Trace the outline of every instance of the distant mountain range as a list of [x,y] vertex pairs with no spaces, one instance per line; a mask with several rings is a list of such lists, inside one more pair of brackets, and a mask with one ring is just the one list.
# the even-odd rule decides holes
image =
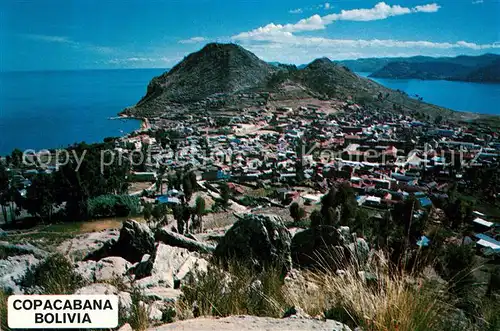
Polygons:
[[125,109],[123,113],[131,116],[150,117],[161,116],[166,113],[179,112],[234,111],[246,108],[276,107],[288,103],[295,104],[300,100],[324,100],[353,101],[366,107],[376,109],[396,109],[408,112],[426,112],[432,116],[439,114],[453,115],[451,111],[411,98],[404,92],[391,90],[371,80],[356,75],[353,71],[326,58],[318,59],[305,66],[286,65],[277,63],[267,63],[239,45],[211,43],[197,52],[190,54],[170,70],[152,79],[148,86],[146,95],[133,107]]
[[371,72],[370,77],[381,78],[406,79],[441,80],[451,80],[477,82],[500,82],[500,55],[492,54],[486,54],[479,56],[438,57],[440,58],[420,56],[405,58],[370,58],[354,60],[339,61],[338,63],[347,67],[353,71],[358,72]]

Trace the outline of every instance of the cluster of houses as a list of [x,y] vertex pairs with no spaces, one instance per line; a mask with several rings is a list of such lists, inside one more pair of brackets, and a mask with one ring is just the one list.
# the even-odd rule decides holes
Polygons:
[[[257,183],[274,187],[284,202],[299,197],[307,204],[315,204],[334,181],[348,181],[357,193],[358,205],[368,208],[385,210],[413,194],[418,200],[422,208],[432,208],[432,197],[445,196],[450,185],[460,181],[466,168],[486,166],[500,157],[500,139],[496,133],[485,129],[474,129],[467,126],[440,125],[418,121],[408,116],[389,111],[365,111],[357,105],[348,102],[331,104],[331,106],[309,104],[292,107],[286,106],[269,109],[251,109],[219,114],[212,118],[206,114],[178,116],[174,120],[167,115],[150,121],[155,130],[165,129],[177,131],[183,137],[176,142],[176,151],[169,147],[161,148],[151,134],[122,138],[138,148],[145,144],[151,146],[151,166],[156,169],[161,163],[173,169],[188,166],[195,169],[203,181],[229,181],[235,183]],[[478,245],[490,245],[497,253],[500,247],[495,239],[495,223],[483,216],[473,220],[475,224],[490,228],[491,238],[483,231],[478,233]],[[315,190],[297,195],[303,182]]]

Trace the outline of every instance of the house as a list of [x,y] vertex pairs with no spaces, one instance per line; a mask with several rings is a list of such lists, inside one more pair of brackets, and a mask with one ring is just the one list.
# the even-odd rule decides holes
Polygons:
[[161,204],[173,205],[177,205],[181,204],[180,198],[164,195],[156,198],[156,203]]
[[478,217],[472,221],[474,226],[475,231],[480,232],[484,232],[489,230],[496,224],[491,222],[490,222]]
[[479,239],[476,243],[477,248],[486,253],[491,254],[500,254],[500,242],[484,234],[477,234],[474,236],[478,239]]

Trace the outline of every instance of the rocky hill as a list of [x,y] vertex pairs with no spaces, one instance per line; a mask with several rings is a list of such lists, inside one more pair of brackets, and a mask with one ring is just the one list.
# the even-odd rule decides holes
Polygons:
[[201,111],[234,110],[269,106],[269,102],[276,101],[311,99],[344,101],[351,100],[370,108],[401,109],[412,112],[427,112],[431,115],[445,112],[451,114],[449,110],[424,103],[412,98],[400,91],[393,91],[365,78],[360,77],[347,68],[326,58],[317,59],[301,69],[293,65],[271,65],[261,60],[251,52],[235,44],[219,44],[211,43],[199,51],[189,55],[171,70],[158,77],[153,78],[148,87],[146,95],[133,107],[125,109],[123,113],[130,116],[153,117],[172,112]]
[[211,95],[219,93],[231,93],[251,88],[264,86],[268,78],[277,69],[256,57],[254,54],[235,44],[222,44],[210,43],[199,51],[191,54],[169,71],[158,77],[153,78],[148,87],[146,95],[138,102],[136,108],[160,108],[171,102],[182,103],[187,103],[200,100]]

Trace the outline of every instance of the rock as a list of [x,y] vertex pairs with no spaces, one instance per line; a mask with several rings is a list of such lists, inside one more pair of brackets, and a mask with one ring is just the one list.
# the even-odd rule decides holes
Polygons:
[[163,311],[165,308],[165,304],[162,302],[156,301],[148,305],[148,306],[147,312],[148,310],[149,320],[152,321],[161,321],[163,316]]
[[124,223],[120,232],[120,236],[117,243],[115,249],[117,249],[121,252],[120,256],[133,263],[141,261],[142,257],[146,254],[152,254],[155,248],[155,241],[154,236],[150,228],[146,224],[142,224],[130,219]]
[[132,220],[126,220],[123,224],[118,240],[111,239],[107,242],[98,250],[91,253],[86,256],[85,260],[99,260],[106,257],[113,256],[118,256],[123,258],[132,263],[139,262],[145,254],[150,254],[154,251],[155,245],[155,240],[152,231],[146,224],[142,224]]
[[118,240],[114,238],[112,238],[102,244],[98,249],[90,252],[85,256],[83,260],[86,261],[98,261],[104,258],[111,256],[117,256],[118,252],[117,254],[116,244]]
[[97,282],[108,281],[113,280],[117,278],[121,278],[125,275],[127,271],[131,266],[129,262],[124,259],[120,257],[108,257],[103,259],[102,259],[96,263],[95,278]]
[[151,276],[152,271],[153,267],[154,257],[149,254],[145,254],[137,265],[129,270],[129,273],[133,273],[135,276],[135,280],[138,280],[146,277]]
[[165,227],[156,231],[155,235],[155,239],[164,243],[168,245],[187,249],[192,252],[207,253],[212,253],[216,249],[212,246],[186,237],[168,230]]
[[42,261],[31,254],[26,254],[28,255],[11,256],[4,260],[0,260],[0,287],[7,291],[11,291],[15,294],[23,294],[23,293],[17,282],[19,280],[25,275],[29,268],[38,264]]
[[38,259],[42,259],[48,256],[49,253],[34,246],[30,244],[11,244],[4,241],[0,241],[0,248],[8,253],[8,255],[32,255]]
[[[93,232],[77,236],[60,244],[57,248],[57,251],[73,260],[78,261],[83,260],[86,256],[103,248],[104,245],[112,246],[115,243],[119,236],[119,230],[111,229],[113,230],[105,230],[98,232]],[[95,261],[111,255],[102,254],[104,255],[96,258]]]
[[356,258],[356,263],[361,266],[365,264],[368,260],[368,257],[370,252],[370,248],[368,244],[365,239],[361,238],[356,238],[356,244],[354,243],[349,244],[348,246],[352,256]]
[[217,246],[213,256],[220,262],[226,264],[233,259],[237,260],[259,269],[272,265],[281,268],[285,272],[291,269],[291,258],[290,254],[291,238],[290,234],[284,225],[282,218],[274,215],[256,215],[248,214],[239,219],[226,233]]
[[299,307],[290,307],[285,313],[283,317],[286,318],[305,319],[310,319],[311,317]]
[[291,253],[294,264],[301,267],[315,267],[336,266],[343,263],[350,255],[348,250],[345,247],[345,241],[344,237],[339,230],[332,226],[319,225],[318,227],[307,229],[298,233],[293,237],[291,245]]
[[79,261],[75,263],[76,268],[75,269],[75,270],[78,274],[82,276],[83,280],[92,283],[96,281],[96,276],[97,262],[95,261]]
[[[165,287],[174,288],[177,276],[184,277],[187,273],[187,272],[196,268],[198,260],[200,260],[196,254],[191,252],[184,248],[174,247],[159,243],[154,258],[153,266],[151,272],[151,276],[141,279],[136,282],[141,288],[145,288],[161,286]],[[198,263],[203,265],[203,260]]]
[[79,289],[74,293],[77,295],[105,295],[103,294],[110,295],[118,295],[119,291],[116,287],[109,284],[103,283],[96,283],[84,287]]
[[130,324],[127,323],[125,324],[117,330],[120,331],[133,331],[132,326],[131,328]]
[[246,316],[233,316],[224,318],[211,318],[205,317],[180,321],[148,329],[150,331],[188,330],[193,331],[225,331],[242,330],[255,331],[259,330],[274,331],[292,330],[311,331],[352,331],[349,327],[339,322],[333,320],[301,319],[290,318],[280,319],[266,317]]
[[207,272],[208,270],[208,261],[204,259],[196,257],[197,256],[189,255],[185,261],[179,268],[175,276],[175,281],[179,282],[179,286],[175,286],[176,288],[181,286],[181,282],[194,270],[198,271]]
[[171,303],[176,302],[182,293],[180,290],[171,288],[161,287],[153,287],[151,288],[147,288],[143,290],[143,296],[148,299],[154,301],[161,301]]
[[127,292],[122,291],[118,293],[119,300],[119,304],[120,308],[124,314],[124,317],[129,317],[132,309],[132,299],[131,294]]
[[95,283],[90,285],[89,285],[79,289],[73,294],[78,295],[118,295],[120,308],[122,308],[126,317],[130,313],[132,305],[132,301],[131,294],[123,291],[119,291],[115,286],[105,283]]

